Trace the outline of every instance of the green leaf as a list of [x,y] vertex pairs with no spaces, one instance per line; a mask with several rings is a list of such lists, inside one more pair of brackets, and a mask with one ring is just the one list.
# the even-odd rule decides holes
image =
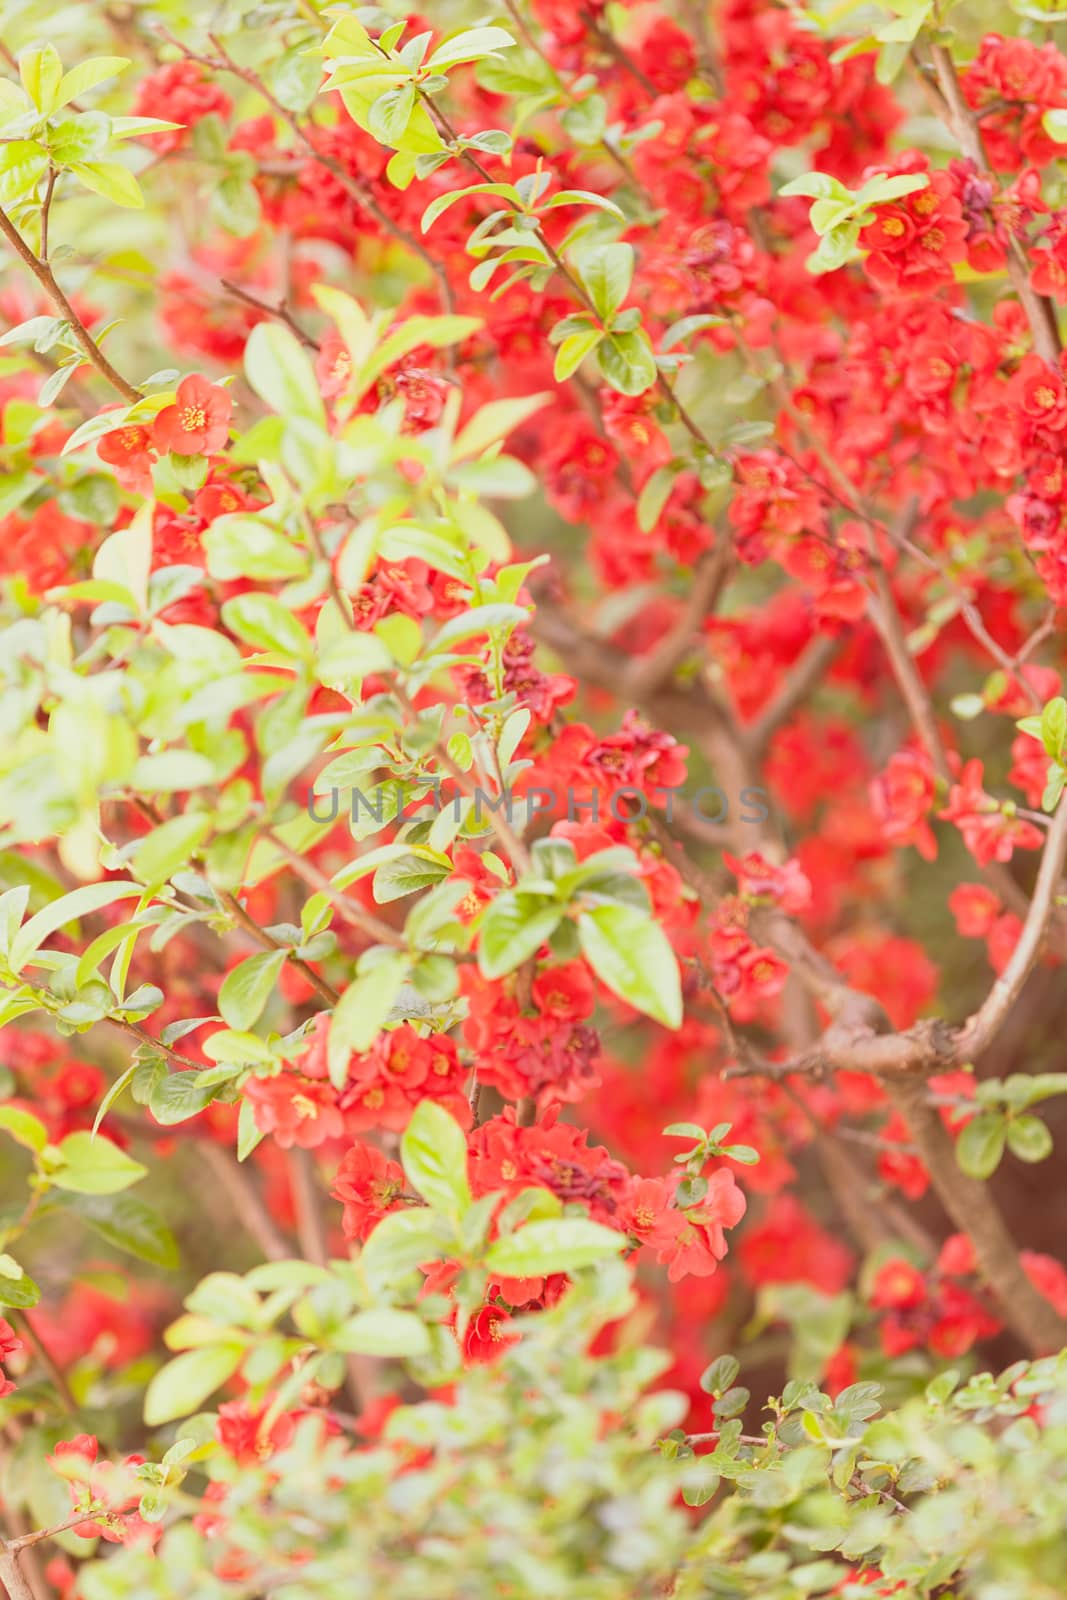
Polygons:
[[212,784],[215,779],[215,765],[207,757],[191,750],[176,748],[152,754],[144,755],[138,758],[129,777],[129,786],[135,791],[148,794],[186,792]]
[[423,1099],[416,1108],[401,1141],[401,1158],[408,1180],[436,1214],[457,1222],[471,1205],[471,1194],[467,1173],[468,1154],[466,1137],[457,1121],[436,1102]]
[[55,47],[50,43],[42,47],[32,48],[21,52],[18,61],[19,74],[23,87],[38,111],[47,116],[58,108],[60,88],[63,76],[62,61]]
[[260,1144],[265,1136],[265,1132],[259,1129],[255,1121],[254,1108],[250,1100],[242,1098],[238,1117],[237,1162],[244,1162]]
[[156,1081],[149,1098],[149,1109],[156,1122],[163,1126],[172,1126],[188,1120],[198,1114],[218,1096],[219,1084],[198,1082],[199,1073],[188,1069],[183,1069],[163,1076]]
[[145,201],[137,180],[131,171],[119,163],[107,162],[79,162],[71,165],[69,171],[87,188],[119,206],[131,209],[143,209]]
[[485,1258],[485,1265],[491,1272],[510,1277],[533,1277],[573,1271],[617,1255],[626,1247],[627,1241],[623,1234],[587,1219],[579,1218],[562,1218],[529,1222],[516,1232],[493,1243]]
[[632,396],[643,393],[656,383],[658,372],[650,344],[644,332],[620,333],[608,334],[600,343],[597,352],[597,359],[602,374],[611,387],[621,394]]
[[245,238],[256,230],[261,220],[261,208],[258,194],[254,185],[245,178],[236,173],[230,173],[211,192],[210,201],[212,214],[226,231],[239,238]]
[[253,390],[274,411],[284,417],[301,417],[325,429],[325,409],[313,367],[306,351],[294,334],[283,325],[264,321],[253,328],[245,350],[244,366],[247,379]]
[[483,913],[479,927],[478,966],[486,978],[497,978],[514,970],[533,955],[545,943],[561,921],[564,909],[558,902],[514,889],[505,889],[492,900]]
[[887,203],[927,188],[929,184],[929,176],[923,172],[918,174],[877,175],[862,186],[855,196],[857,207],[865,207],[878,203]]
[[111,1196],[82,1196],[70,1210],[109,1243],[141,1260],[169,1271],[176,1270],[179,1264],[178,1247],[173,1235],[162,1219],[138,1198],[128,1194]]
[[783,197],[805,197],[815,199],[836,199],[842,202],[851,202],[853,198],[852,192],[840,181],[825,173],[814,171],[802,175],[786,184],[778,192]]
[[6,1270],[0,1271],[0,1305],[18,1310],[31,1308],[39,1302],[40,1290],[35,1281],[19,1269],[9,1256],[0,1256],[0,1262],[5,1268],[9,1265],[15,1269],[12,1274]]
[[529,621],[529,612],[525,607],[500,603],[474,607],[452,618],[443,625],[435,636],[430,647],[430,653],[436,654],[462,640],[501,630],[510,630],[519,623]]
[[597,348],[604,336],[600,329],[589,329],[585,331],[573,333],[563,340],[557,351],[554,364],[554,376],[557,382],[562,382],[572,376],[589,354]]
[[222,622],[238,637],[259,649],[308,660],[311,655],[311,640],[300,622],[280,600],[266,593],[248,593],[228,599],[221,608]]
[[107,1139],[86,1130],[69,1134],[57,1147],[63,1165],[49,1173],[50,1182],[60,1189],[84,1195],[109,1195],[128,1188],[146,1175],[147,1169]]
[[259,1018],[273,991],[287,958],[285,949],[274,951],[262,951],[246,959],[228,973],[219,990],[219,1010],[223,1018],[232,1029],[243,1031],[251,1028]]
[[651,474],[645,483],[638,498],[636,514],[639,528],[645,533],[651,532],[656,526],[669,499],[679,468],[672,463],[658,469]]
[[[449,869],[442,863],[428,860],[421,856],[406,853],[402,856],[386,861],[375,871],[373,889],[374,898],[377,904],[387,904],[423,889],[437,885],[448,875]],[[448,816],[446,807],[439,815]]]
[[150,887],[158,887],[169,879],[173,873],[186,866],[210,830],[212,823],[211,815],[195,812],[187,812],[169,819],[156,828],[138,844],[131,861],[132,871]]
[[144,1419],[149,1426],[158,1426],[199,1410],[205,1400],[233,1375],[240,1364],[244,1351],[241,1345],[224,1343],[186,1351],[163,1367],[151,1380],[145,1396]]
[[93,1137],[95,1137],[109,1109],[132,1079],[137,1070],[137,1065],[135,1061],[117,1078],[110,1084],[97,1110],[91,1131]]
[[628,243],[615,243],[601,246],[583,255],[578,267],[579,278],[602,321],[609,324],[629,292],[634,266],[634,250]]
[[806,264],[809,270],[817,274],[838,270],[852,258],[859,237],[860,223],[854,220],[833,229],[821,238],[818,248],[808,259]]
[[479,456],[487,449],[505,439],[518,427],[555,398],[551,393],[541,391],[529,395],[493,401],[481,407],[463,428],[452,447],[451,460],[456,461]]
[[507,199],[512,206],[519,207],[522,200],[512,185],[503,183],[493,184],[486,183],[469,186],[437,196],[426,208],[421,219],[421,231],[425,234],[439,217],[454,204],[465,198],[480,194],[492,195]]
[[56,104],[57,110],[96,87],[103,82],[120,74],[131,64],[129,58],[114,56],[92,57],[81,62],[63,74],[59,84]]
[[570,140],[581,146],[596,145],[603,138],[607,128],[607,105],[602,95],[593,93],[578,103],[568,105],[559,118]]
[[693,334],[706,328],[723,326],[727,319],[714,314],[707,313],[687,316],[672,324],[660,339],[660,351],[667,351],[684,342]]
[[1027,1115],[1011,1119],[1007,1125],[1006,1136],[1007,1146],[1018,1159],[1028,1163],[1037,1163],[1046,1159],[1053,1152],[1053,1137],[1046,1124],[1036,1116]]
[[411,82],[395,88],[387,90],[376,99],[370,108],[367,119],[368,129],[381,143],[394,148],[398,146],[408,128],[416,102],[415,88]]
[[0,148],[0,202],[7,205],[29,194],[42,177],[48,165],[48,155],[46,150],[36,142],[23,140],[13,140]]
[[207,568],[212,577],[225,582],[245,577],[268,581],[304,576],[308,568],[308,557],[281,532],[260,518],[243,513],[230,513],[216,519],[204,534],[203,545],[207,558]]
[[448,66],[479,60],[515,45],[515,41],[507,31],[497,26],[484,26],[466,30],[441,44],[431,57],[427,65],[431,71],[439,71]]
[[999,1113],[990,1111],[982,1113],[967,1123],[956,1140],[956,1156],[959,1167],[968,1176],[981,1180],[989,1178],[996,1170],[1003,1154],[1008,1126],[1005,1118]]
[[740,1363],[733,1355],[724,1354],[711,1363],[700,1377],[700,1388],[706,1393],[716,1396],[726,1393],[734,1384],[740,1371]]
[[10,1135],[14,1140],[25,1148],[38,1154],[48,1142],[48,1133],[44,1124],[29,1112],[17,1106],[4,1105],[0,1107],[0,1129]]
[[557,192],[547,203],[546,210],[576,205],[588,205],[607,212],[624,221],[624,213],[613,201],[592,191],[569,189]]
[[1042,795],[1042,809],[1048,812],[1054,811],[1067,784],[1067,768],[1059,765],[1051,765],[1048,770],[1046,785]]
[[425,1323],[414,1312],[384,1308],[374,1308],[358,1312],[344,1323],[340,1330],[326,1341],[327,1348],[343,1352],[393,1358],[416,1357],[427,1354],[431,1348],[430,1337]]
[[454,1234],[446,1220],[424,1206],[387,1214],[377,1225],[364,1245],[360,1255],[360,1265],[368,1280],[378,1290],[384,1291],[388,1286],[400,1282],[417,1268],[443,1258],[450,1247],[454,1248]]
[[846,202],[835,200],[816,200],[811,207],[809,217],[810,224],[814,231],[821,236],[829,232],[835,227],[847,221],[855,209],[852,199]]
[[1059,761],[1063,758],[1065,738],[1067,740],[1067,700],[1058,696],[1048,702],[1041,715],[1040,724],[1041,739],[1046,753],[1053,761]]
[[17,973],[50,936],[81,917],[114,904],[121,899],[143,896],[142,886],[125,883],[105,882],[86,885],[67,894],[52,902],[28,921],[20,930],[11,947],[10,962],[13,971]]
[[409,957],[404,952],[391,952],[382,959],[367,965],[346,988],[331,1017],[327,1047],[329,1078],[334,1087],[340,1091],[346,1080],[351,1053],[362,1053],[369,1049],[387,1019],[410,967]]
[[578,931],[582,950],[596,974],[610,990],[638,1010],[673,1029],[680,1027],[683,1013],[680,979],[677,960],[666,936],[659,924],[647,913],[626,905],[601,905],[581,914],[578,919]]

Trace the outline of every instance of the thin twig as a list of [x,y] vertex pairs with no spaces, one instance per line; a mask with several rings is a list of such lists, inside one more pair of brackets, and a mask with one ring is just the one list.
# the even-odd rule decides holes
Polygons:
[[0,231],[36,279],[63,319],[70,325],[72,336],[89,361],[117,392],[131,404],[142,398],[141,392],[132,385],[117,371],[91,336],[58,283],[50,265],[37,257],[27,244],[4,211],[0,208]]

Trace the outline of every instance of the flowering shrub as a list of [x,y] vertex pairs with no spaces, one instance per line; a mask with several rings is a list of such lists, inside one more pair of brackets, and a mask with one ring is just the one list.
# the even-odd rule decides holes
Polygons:
[[1060,612],[1067,603],[1067,375],[1058,326],[1067,285],[1067,72],[1054,8],[792,7],[761,0],[511,0],[413,13],[327,3],[70,5],[47,30],[31,7],[0,0],[0,450],[0,1150],[0,1586],[10,1600],[276,1600],[877,1596],[1042,1600],[1067,1590],[1067,1271],[1053,1141],[1061,1132],[1067,741]]

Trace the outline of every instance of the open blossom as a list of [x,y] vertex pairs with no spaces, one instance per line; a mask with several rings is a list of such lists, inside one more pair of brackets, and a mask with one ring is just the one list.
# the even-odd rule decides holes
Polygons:
[[723,853],[723,862],[737,877],[740,895],[757,899],[770,899],[784,911],[792,915],[804,909],[810,904],[812,893],[811,883],[795,858],[777,866],[767,861],[759,852],[753,851],[739,859],[728,852]]
[[152,443],[158,451],[187,456],[216,453],[224,448],[228,440],[232,401],[227,391],[195,374],[182,380],[177,387],[175,402],[158,413],[152,425],[151,436]]
[[469,969],[460,981],[468,1000],[468,1014],[463,1026],[463,1039],[474,1053],[480,1083],[496,1088],[508,1099],[535,1098],[544,1106],[581,1099],[598,1081],[595,1071],[601,1048],[597,1034],[585,1024],[595,1008],[593,981],[583,961],[542,968],[531,985],[529,1006],[523,1006],[516,991],[504,992]]
[[114,468],[117,479],[123,487],[148,495],[152,487],[152,465],[157,456],[151,429],[145,425],[134,424],[120,427],[104,435],[97,443],[96,449],[99,459]]
[[930,861],[936,859],[937,847],[928,819],[934,804],[934,777],[932,765],[925,753],[908,750],[894,753],[884,771],[870,783],[871,804],[885,838],[895,845],[913,844],[924,859]]
[[891,292],[924,293],[953,280],[953,264],[965,257],[968,229],[952,177],[944,171],[928,171],[927,159],[912,150],[896,160],[888,169],[891,174],[926,173],[927,185],[892,202],[875,206],[875,219],[861,231],[860,244],[870,252],[864,266],[878,289]]
[[23,1348],[23,1341],[17,1337],[13,1328],[4,1318],[0,1316],[0,1399],[14,1391],[15,1385],[2,1369],[4,1363],[13,1355]]
[[147,139],[156,151],[163,154],[175,151],[188,143],[191,129],[198,121],[211,114],[227,117],[233,104],[217,81],[198,64],[188,60],[167,63],[141,80],[134,109],[137,115],[164,119],[179,124],[176,128],[150,134]]
[[111,1543],[154,1545],[163,1532],[161,1525],[144,1522],[135,1509],[147,1487],[135,1470],[145,1462],[144,1456],[136,1454],[127,1455],[122,1462],[98,1461],[99,1443],[95,1436],[82,1434],[72,1439],[58,1442],[47,1459],[53,1470],[68,1481],[72,1508],[75,1513],[85,1512],[84,1520],[76,1523],[73,1531],[81,1538],[101,1537]]
[[896,1356],[921,1346],[927,1346],[946,1359],[965,1354],[978,1340],[993,1336],[1002,1326],[976,1288],[961,1281],[976,1271],[970,1241],[959,1235],[947,1240],[932,1274],[923,1273],[907,1259],[896,1257],[883,1262],[874,1277],[869,1296],[870,1305],[881,1313],[880,1330],[883,1348],[888,1356]]
[[511,1325],[512,1319],[510,1313],[502,1307],[490,1304],[477,1311],[468,1324],[462,1343],[464,1357],[469,1362],[487,1362],[497,1359],[508,1347],[516,1342],[518,1335]]
[[360,1142],[347,1151],[337,1171],[331,1193],[343,1203],[343,1228],[347,1238],[362,1240],[388,1211],[405,1189],[405,1177],[402,1167],[371,1145]]
[[735,1227],[744,1216],[747,1202],[731,1171],[723,1168],[709,1177],[707,1192],[699,1204],[677,1212],[678,1224],[669,1237],[654,1241],[657,1260],[668,1267],[668,1280],[675,1282],[687,1275],[702,1277],[714,1273],[727,1251],[725,1229]]
[[338,1105],[336,1091],[327,1083],[307,1079],[298,1073],[285,1072],[274,1078],[251,1077],[245,1087],[257,1128],[272,1135],[281,1148],[313,1149],[329,1140],[339,1138],[345,1130],[345,1119]]
[[947,806],[937,814],[958,827],[966,845],[980,865],[1010,861],[1015,849],[1040,849],[1045,836],[1035,824],[1013,815],[983,789],[983,764],[978,758],[965,763],[960,775],[960,781],[951,788]]

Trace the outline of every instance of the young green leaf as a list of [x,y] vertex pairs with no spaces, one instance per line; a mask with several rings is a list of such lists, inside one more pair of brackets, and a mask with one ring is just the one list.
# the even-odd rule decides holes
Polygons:
[[471,1205],[471,1193],[467,1173],[467,1141],[462,1129],[453,1117],[433,1100],[422,1100],[416,1108],[401,1141],[401,1158],[408,1180],[434,1212],[453,1221],[458,1221]]
[[511,1235],[501,1238],[491,1245],[484,1261],[491,1272],[510,1277],[544,1276],[555,1273],[568,1272],[608,1259],[622,1251],[628,1243],[624,1234],[587,1219],[567,1218],[530,1221]]
[[605,904],[582,913],[577,920],[582,952],[605,986],[636,1009],[671,1028],[679,1028],[682,1020],[682,1001],[679,971],[676,957],[662,928],[649,914],[627,905]]

